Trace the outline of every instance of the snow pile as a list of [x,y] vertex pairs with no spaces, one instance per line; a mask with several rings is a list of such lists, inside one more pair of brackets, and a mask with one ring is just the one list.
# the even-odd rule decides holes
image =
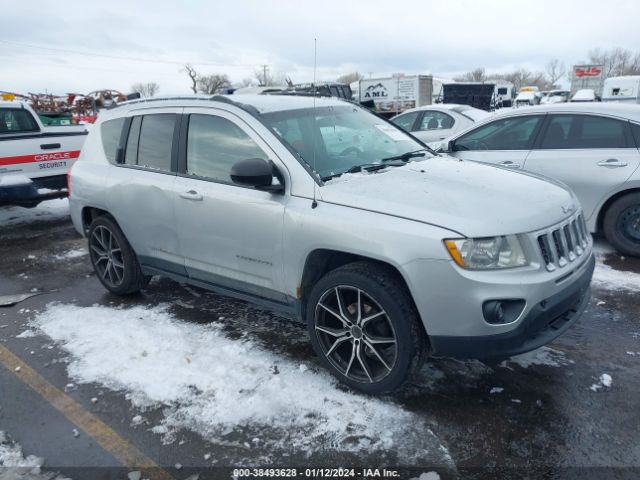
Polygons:
[[502,362],[499,366],[509,368],[507,364],[516,364],[523,368],[528,368],[535,365],[542,365],[555,367],[559,367],[573,362],[565,357],[564,352],[548,347],[543,347],[520,355],[514,356]]
[[9,440],[5,432],[0,431],[0,468],[0,473],[7,468],[19,468],[20,470],[12,473],[16,474],[17,478],[20,478],[19,472],[38,474],[43,461],[41,458],[31,455],[25,458],[20,445]]
[[165,306],[147,307],[139,306],[123,309],[100,306],[85,307],[52,304],[34,320],[34,324],[73,355],[68,365],[70,376],[77,382],[97,382],[115,390],[123,390],[136,407],[166,406],[162,423],[150,429],[165,436],[169,442],[177,429],[190,428],[212,441],[235,432],[253,435],[271,453],[275,449],[312,451],[316,449],[333,449],[350,452],[397,451],[400,460],[409,461],[424,457],[439,444],[423,420],[395,404],[337,389],[336,382],[327,372],[301,368],[299,363],[268,352],[250,341],[230,339],[224,336],[219,325],[190,324],[174,319]]
[[56,259],[61,260],[72,259],[87,255],[88,253],[87,249],[82,248],[78,248],[78,249],[71,250],[66,252],[62,254],[56,255],[55,256]]
[[607,265],[598,263],[595,270],[592,282],[595,286],[610,290],[629,290],[637,292],[640,292],[640,274],[629,271],[625,271],[617,270]]
[[605,373],[599,377],[599,383],[593,384],[591,385],[590,390],[596,392],[603,388],[610,388],[612,385],[612,378],[609,374]]
[[41,203],[37,206],[32,208],[27,208],[15,206],[5,207],[0,207],[0,225],[5,226],[22,224],[42,220],[48,221],[61,219],[69,216],[69,208],[68,199],[59,199],[49,200]]

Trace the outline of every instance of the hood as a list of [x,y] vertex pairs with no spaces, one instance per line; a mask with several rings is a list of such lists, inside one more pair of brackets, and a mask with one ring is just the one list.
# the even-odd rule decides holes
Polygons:
[[563,184],[533,175],[468,161],[463,161],[447,156],[440,156],[373,173],[347,174],[330,181],[320,189],[323,201],[409,219],[442,227],[469,237],[477,237],[524,233],[544,228],[562,221],[580,208],[576,198]]

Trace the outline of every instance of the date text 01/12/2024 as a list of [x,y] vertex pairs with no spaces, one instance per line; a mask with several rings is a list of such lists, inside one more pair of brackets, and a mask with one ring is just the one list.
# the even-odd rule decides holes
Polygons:
[[393,469],[365,468],[360,469],[352,468],[308,468],[304,469],[288,468],[268,468],[264,469],[256,468],[250,469],[233,469],[233,479],[252,478],[293,478],[297,477],[308,478],[361,478],[365,479],[372,478],[398,478],[400,475],[398,471]]

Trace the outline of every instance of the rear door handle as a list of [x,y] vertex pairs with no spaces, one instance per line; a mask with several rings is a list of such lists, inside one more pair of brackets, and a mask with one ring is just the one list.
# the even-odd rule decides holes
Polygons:
[[598,166],[608,167],[613,168],[626,167],[629,163],[618,160],[618,159],[611,158],[609,159],[598,162]]
[[203,195],[198,193],[194,190],[188,190],[190,191],[180,193],[179,196],[184,199],[196,201],[199,201],[203,200]]
[[498,164],[508,168],[520,168],[521,166],[520,164],[512,162],[513,161],[503,161],[505,162],[501,162]]
[[61,144],[59,143],[52,143],[50,144],[41,144],[40,147],[43,150],[53,149],[57,149],[61,148]]

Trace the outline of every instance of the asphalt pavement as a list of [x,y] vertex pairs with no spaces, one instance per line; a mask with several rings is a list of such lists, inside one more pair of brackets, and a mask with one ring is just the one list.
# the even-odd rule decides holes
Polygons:
[[405,465],[393,452],[346,452],[325,444],[312,445],[305,451],[293,451],[269,456],[270,465],[263,465],[265,453],[251,444],[255,430],[225,442],[185,426],[171,441],[134,420],[143,414],[147,422],[161,421],[165,414],[162,404],[142,410],[133,406],[127,389],[112,389],[99,382],[79,383],[69,374],[69,351],[43,334],[23,335],[33,330],[32,319],[53,303],[85,306],[98,305],[126,308],[137,305],[171,304],[171,314],[187,324],[218,323],[227,338],[248,338],[275,356],[318,365],[307,342],[304,327],[240,302],[163,279],[155,279],[143,293],[122,300],[107,293],[93,274],[85,248],[85,241],[75,232],[68,217],[62,216],[0,226],[0,299],[16,294],[35,295],[0,311],[0,429],[22,446],[24,454],[44,458],[43,472],[58,473],[73,478],[135,478],[139,470],[143,478],[229,478],[233,468],[271,466],[358,467],[357,476],[375,478],[375,471],[365,472],[361,468],[398,468],[403,479],[436,474],[442,478],[640,478],[640,261],[603,250],[599,255],[599,267],[627,273],[631,283],[638,281],[638,290],[610,282],[595,283],[588,311],[573,328],[546,348],[517,360],[488,365],[477,361],[430,359],[406,393],[381,400],[417,415],[425,431],[422,439],[407,435],[405,449],[415,449],[417,460]]

